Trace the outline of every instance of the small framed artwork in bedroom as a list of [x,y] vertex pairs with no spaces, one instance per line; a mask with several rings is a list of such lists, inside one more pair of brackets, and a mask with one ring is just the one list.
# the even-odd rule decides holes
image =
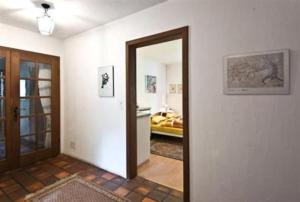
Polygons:
[[260,52],[244,54],[229,56],[224,57],[224,93],[227,94],[266,94],[289,94],[290,92],[289,82],[290,77],[289,56],[289,49],[284,50]]
[[99,92],[99,96],[102,97],[113,97],[114,95],[114,67],[112,66],[104,66],[98,68],[98,78],[99,82],[98,84]]
[[155,94],[156,92],[157,87],[157,83],[156,79],[157,80],[156,76],[146,75],[145,78],[145,87],[146,93],[151,93]]

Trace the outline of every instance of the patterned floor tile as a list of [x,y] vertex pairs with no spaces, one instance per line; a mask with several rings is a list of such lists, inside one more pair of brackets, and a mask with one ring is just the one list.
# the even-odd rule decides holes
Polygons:
[[145,178],[137,177],[132,180],[125,179],[121,177],[73,158],[65,155],[60,155],[55,158],[53,158],[13,171],[4,174],[0,174],[0,202],[11,202],[15,201],[22,202],[26,194],[34,192],[54,183],[63,178],[75,173],[79,173],[85,180],[94,182],[97,185],[113,192],[118,195],[126,198],[134,202],[157,202],[161,201],[172,202],[182,202],[183,194],[180,192],[144,179]]

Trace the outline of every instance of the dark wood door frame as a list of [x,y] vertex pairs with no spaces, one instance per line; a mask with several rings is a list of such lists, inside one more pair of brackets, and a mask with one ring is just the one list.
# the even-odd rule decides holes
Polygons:
[[183,104],[184,133],[183,138],[183,152],[184,158],[183,162],[184,168],[184,201],[188,202],[190,198],[190,192],[189,163],[189,101],[188,97],[189,89],[188,84],[189,86],[188,77],[189,79],[188,62],[188,49],[188,27],[181,27],[183,28],[176,29],[169,31],[153,35],[130,41],[126,42],[126,122],[127,144],[127,178],[133,178],[137,176],[137,141],[136,108],[137,103],[136,102],[136,49],[142,47],[179,39],[182,39],[182,70]]

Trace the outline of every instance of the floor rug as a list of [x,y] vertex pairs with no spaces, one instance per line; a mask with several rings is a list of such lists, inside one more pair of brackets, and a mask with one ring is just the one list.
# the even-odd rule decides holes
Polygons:
[[66,178],[37,192],[26,196],[25,201],[28,202],[129,202],[128,200],[120,197],[98,186],[93,183],[86,181],[77,175],[73,175],[73,176]]
[[151,153],[154,154],[162,156],[179,160],[183,160],[183,149],[182,138],[178,138],[165,136],[160,135],[152,134],[151,143]]

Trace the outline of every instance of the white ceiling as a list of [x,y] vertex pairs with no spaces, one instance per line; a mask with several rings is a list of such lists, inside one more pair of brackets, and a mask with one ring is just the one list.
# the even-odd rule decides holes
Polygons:
[[182,62],[182,41],[180,38],[179,40],[175,40],[163,43],[161,43],[154,45],[144,47],[140,48],[137,49],[137,57],[143,57],[151,59],[164,64],[170,64]]
[[47,12],[51,15],[55,22],[55,28],[53,36],[60,38],[65,38],[109,22],[160,3],[167,0],[46,0],[0,0],[0,22],[33,31],[38,32],[36,24],[36,18],[42,15],[43,10],[40,6],[40,3],[47,2],[54,7]]

